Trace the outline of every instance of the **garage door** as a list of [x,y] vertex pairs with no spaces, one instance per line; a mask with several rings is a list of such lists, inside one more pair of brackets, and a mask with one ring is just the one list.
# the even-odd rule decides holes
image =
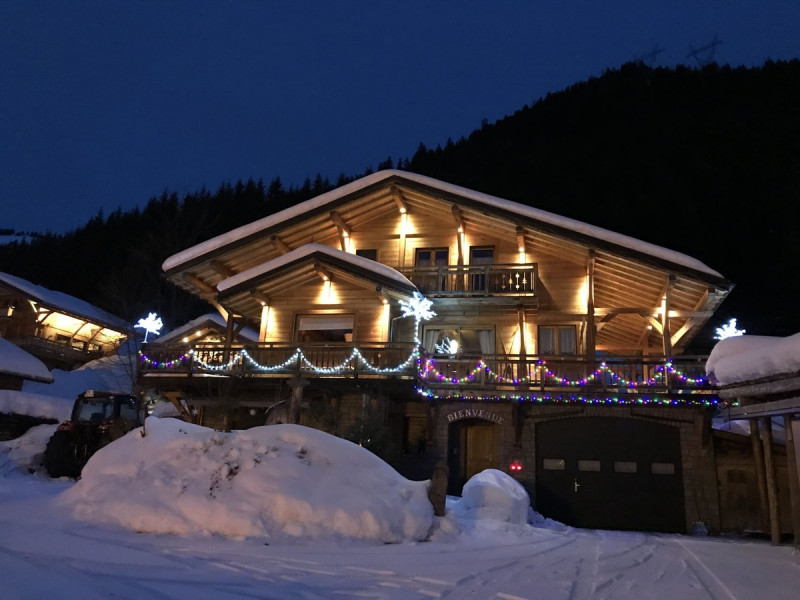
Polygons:
[[537,511],[546,516],[573,526],[589,528],[681,532],[686,531],[679,431],[676,427],[652,422],[620,418],[571,418],[543,422],[536,425],[537,478],[535,503]]

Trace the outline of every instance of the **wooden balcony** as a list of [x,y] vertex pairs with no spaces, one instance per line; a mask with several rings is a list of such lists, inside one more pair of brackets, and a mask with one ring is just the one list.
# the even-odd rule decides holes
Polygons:
[[527,296],[535,296],[537,276],[537,265],[533,263],[521,264],[461,265],[446,265],[435,267],[403,267],[396,269],[411,280],[424,295],[433,297],[440,296],[450,297]]
[[238,377],[373,378],[416,378],[418,369],[412,343],[360,343],[355,346],[351,343],[306,343],[301,346],[291,343],[263,343],[243,345],[208,344],[167,346],[144,346],[140,357],[139,377],[220,375]]
[[683,356],[669,360],[662,356],[638,357],[609,356],[592,358],[584,356],[493,355],[468,357],[426,357],[419,377],[426,387],[441,395],[456,392],[461,394],[476,390],[517,393],[543,399],[557,399],[578,396],[598,398],[623,398],[627,401],[657,396],[706,398],[716,403],[718,388],[709,382],[705,375],[706,356]]
[[611,399],[620,397],[622,402],[650,402],[650,398],[681,399],[673,403],[716,404],[718,388],[707,381],[704,371],[706,356],[683,356],[669,361],[661,357],[615,357],[504,355],[446,357],[415,353],[414,345],[409,343],[335,343],[321,344],[262,343],[245,345],[203,344],[192,346],[144,346],[139,363],[139,377],[154,380],[160,377],[216,377],[346,379],[366,378],[404,380],[438,397],[473,395],[477,397],[522,397],[544,401],[578,397]]

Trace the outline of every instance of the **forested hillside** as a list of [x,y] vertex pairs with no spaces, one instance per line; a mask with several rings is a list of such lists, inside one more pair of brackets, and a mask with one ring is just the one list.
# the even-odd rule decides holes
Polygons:
[[[702,260],[738,284],[713,324],[733,315],[752,333],[787,335],[800,330],[800,318],[793,307],[800,285],[792,270],[800,258],[800,60],[769,63],[759,68],[654,69],[634,63],[550,95],[493,124],[486,123],[467,138],[433,149],[420,148],[412,158],[399,160],[399,167],[595,224],[690,254]],[[180,197],[167,191],[140,210],[97,215],[83,227],[66,235],[47,235],[29,242],[0,246],[0,270],[86,299],[131,320],[157,309],[171,327],[197,315],[206,308],[180,293],[162,279],[160,266],[165,257],[214,235],[292,205],[359,176],[355,175],[331,183],[318,177],[300,188],[284,189],[278,179],[266,187],[260,182],[224,184],[215,192],[203,190]],[[376,168],[392,166],[387,160]]]

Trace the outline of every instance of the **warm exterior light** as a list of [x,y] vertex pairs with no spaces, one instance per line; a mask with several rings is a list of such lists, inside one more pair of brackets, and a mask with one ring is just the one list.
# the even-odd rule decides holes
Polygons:
[[399,211],[401,214],[405,214],[407,213],[407,209],[403,206],[401,207],[400,207]]
[[189,339],[188,337],[184,337],[182,341],[184,342],[182,343],[189,343]]

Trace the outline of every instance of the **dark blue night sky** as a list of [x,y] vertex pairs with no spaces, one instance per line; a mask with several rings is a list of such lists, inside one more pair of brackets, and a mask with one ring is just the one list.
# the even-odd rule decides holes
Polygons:
[[78,227],[99,210],[130,209],[167,189],[181,193],[240,179],[281,177],[285,185],[300,184],[306,177],[356,174],[388,157],[410,157],[421,141],[430,147],[469,134],[485,119],[496,120],[547,94],[661,48],[652,66],[697,65],[687,53],[718,38],[715,59],[721,64],[756,66],[768,60],[800,57],[800,2],[603,1],[597,2],[346,1],[218,2],[23,1],[5,0],[0,10],[0,228],[61,232]]

